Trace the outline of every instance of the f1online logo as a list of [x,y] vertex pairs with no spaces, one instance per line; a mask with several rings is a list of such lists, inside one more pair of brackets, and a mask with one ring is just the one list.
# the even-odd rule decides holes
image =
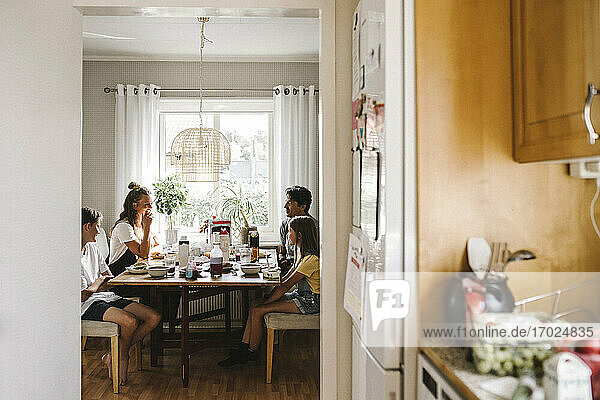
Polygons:
[[410,294],[410,286],[408,282],[404,280],[375,280],[370,282],[369,287],[369,293],[371,312],[372,327],[373,331],[377,330],[381,322],[386,319],[403,319],[408,315]]

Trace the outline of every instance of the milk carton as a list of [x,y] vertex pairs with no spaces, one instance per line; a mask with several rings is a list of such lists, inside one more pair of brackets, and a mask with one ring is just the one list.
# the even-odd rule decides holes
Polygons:
[[592,400],[591,385],[591,369],[575,354],[568,352],[562,352],[555,355],[548,359],[544,363],[544,374],[543,383],[546,400]]

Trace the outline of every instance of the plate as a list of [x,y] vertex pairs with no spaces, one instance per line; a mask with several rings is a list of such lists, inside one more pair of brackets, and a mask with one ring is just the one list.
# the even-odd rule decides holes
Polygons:
[[126,267],[127,272],[133,274],[146,274],[147,272],[146,268],[132,268],[132,266],[128,266],[130,267]]

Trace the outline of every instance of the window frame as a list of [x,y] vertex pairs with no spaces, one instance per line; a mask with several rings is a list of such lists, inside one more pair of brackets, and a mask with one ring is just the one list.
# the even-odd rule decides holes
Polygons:
[[[258,229],[262,242],[279,242],[279,218],[278,209],[279,197],[276,185],[277,181],[276,176],[277,172],[276,161],[277,153],[275,147],[276,142],[273,122],[274,102],[272,98],[202,98],[202,114],[215,114],[214,121],[215,129],[220,130],[220,114],[268,113],[268,130],[269,177],[268,194],[270,203],[269,212],[269,224]],[[165,114],[180,114],[198,113],[200,108],[200,98],[180,98],[170,97],[160,99],[159,104],[159,175],[161,179],[166,176],[166,135]],[[180,233],[190,236],[200,235],[198,231],[194,228],[178,226]],[[159,232],[163,233],[166,222],[160,217],[158,226]]]

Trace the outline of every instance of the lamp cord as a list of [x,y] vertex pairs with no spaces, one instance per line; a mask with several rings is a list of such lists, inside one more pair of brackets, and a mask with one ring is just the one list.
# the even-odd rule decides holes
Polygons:
[[202,113],[203,97],[202,92],[203,70],[203,49],[205,42],[211,41],[204,36],[205,23],[209,21],[209,17],[197,17],[197,21],[201,23],[201,28],[199,45],[200,65],[200,79],[199,86],[200,106],[199,111],[200,129],[202,129],[203,124],[202,117]]
[[600,232],[596,223],[595,218],[594,211],[594,207],[600,193],[600,178],[596,178],[596,190],[594,196],[590,205],[590,216],[593,227],[598,237],[600,238]]

